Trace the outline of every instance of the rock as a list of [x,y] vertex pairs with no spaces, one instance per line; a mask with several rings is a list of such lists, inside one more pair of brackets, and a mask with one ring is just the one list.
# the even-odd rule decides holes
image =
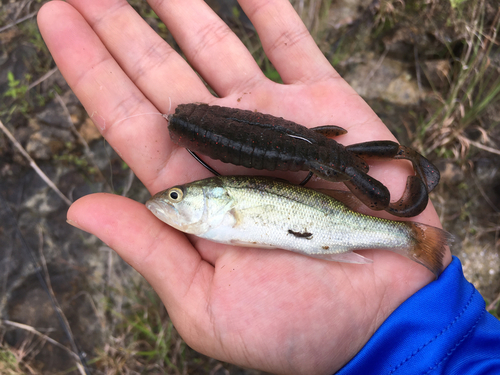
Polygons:
[[81,105],[75,95],[71,91],[67,91],[61,98],[65,105],[71,117],[71,122],[59,101],[55,99],[48,103],[43,111],[37,114],[36,117],[39,121],[52,126],[68,129],[74,127],[79,121],[79,119],[82,115]]
[[71,91],[67,91],[61,98],[65,105],[71,118],[69,118],[65,110],[58,100],[54,100],[47,104],[44,110],[35,116],[37,118],[30,121],[30,127],[33,131],[28,140],[26,146],[26,150],[30,155],[34,159],[48,160],[69,146],[72,147],[76,140],[73,130],[77,127],[73,124],[78,124],[83,114],[82,108],[77,98]]
[[451,161],[442,159],[435,163],[438,168],[441,176],[440,183],[449,185],[454,186],[458,185],[460,182],[464,181],[465,175],[462,169],[455,163]]
[[372,0],[340,0],[332,2],[329,13],[328,18],[328,25],[335,29],[339,29],[343,27],[351,24],[358,19],[362,10],[367,8],[372,2]]
[[59,88],[65,93],[63,97],[69,92],[67,91],[71,92],[71,95],[75,97],[76,101],[79,101],[76,97],[72,92],[67,83],[62,75],[58,69],[54,73],[47,78],[40,84],[42,93],[43,92],[45,92],[49,91],[55,86]]
[[429,83],[428,85],[431,86],[430,84],[431,82],[435,89],[441,89],[449,86],[449,76],[451,69],[451,65],[449,60],[428,60],[423,63],[424,67],[424,76]]
[[463,244],[461,251],[457,254],[462,262],[464,273],[469,281],[479,290],[481,290],[483,295],[490,296],[498,295],[500,291],[499,287],[500,283],[500,256],[493,243],[489,244],[485,244],[479,247],[476,240],[466,238]]
[[55,194],[47,193],[48,188],[41,190],[36,194],[32,196],[24,202],[23,206],[27,209],[32,212],[36,212],[38,217],[43,217],[55,212],[62,207],[62,202],[60,198]]
[[88,144],[89,143],[95,140],[102,138],[102,135],[89,117],[87,117],[80,127],[79,132],[85,140]]
[[365,99],[381,99],[399,105],[415,105],[419,103],[421,96],[417,83],[412,77],[410,73],[411,65],[385,57],[381,62],[372,54],[367,54],[361,59],[363,63],[356,64],[352,66],[348,73],[344,75],[344,79]]
[[[71,332],[80,349],[87,354],[94,355],[94,348],[102,345],[102,328],[92,300],[80,291],[87,289],[85,278],[83,274],[79,274],[75,268],[65,266],[60,262],[60,268],[50,267],[49,272],[51,280],[51,285],[62,310],[67,320],[70,324]],[[50,330],[49,336],[58,342],[68,344],[67,336],[61,327],[47,294],[41,286],[37,277],[33,274],[27,278],[23,284],[13,290],[9,302],[8,319],[37,328],[42,327]],[[51,373],[64,372],[75,366],[75,360],[68,352],[54,345],[46,344],[39,348],[34,359],[43,363],[50,357]],[[29,333],[21,330],[13,330],[8,332],[6,339],[11,344],[21,341],[28,342],[33,339]]]
[[500,157],[496,156],[480,157],[475,163],[475,178],[477,179],[477,183],[481,188],[484,201],[496,212],[500,214],[500,170],[499,165],[500,161]]
[[40,129],[31,135],[26,146],[26,150],[30,155],[34,159],[48,160],[65,148],[67,143],[73,144],[75,142],[75,138],[70,130],[62,129],[40,125]]

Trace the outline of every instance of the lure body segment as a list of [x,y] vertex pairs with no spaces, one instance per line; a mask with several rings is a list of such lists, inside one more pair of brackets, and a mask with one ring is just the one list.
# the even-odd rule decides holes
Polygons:
[[[361,143],[345,147],[329,137],[347,133],[344,129],[331,125],[322,126],[311,129],[287,120],[267,114],[232,108],[191,103],[178,105],[174,114],[168,116],[170,137],[173,142],[188,149],[224,162],[260,170],[309,171],[324,179],[334,182],[343,182],[359,200],[372,209],[377,210],[385,210],[396,216],[405,217],[415,216],[424,210],[428,202],[428,194],[439,182],[439,171],[426,159],[415,151],[391,141],[377,141]],[[391,204],[389,190],[381,183],[367,174],[369,169],[363,157],[378,157],[411,160],[417,175],[408,177],[406,190],[401,199]]]

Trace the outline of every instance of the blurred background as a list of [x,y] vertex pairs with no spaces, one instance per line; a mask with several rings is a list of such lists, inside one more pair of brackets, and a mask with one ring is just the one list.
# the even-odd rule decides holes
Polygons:
[[[150,194],[101,136],[59,72],[39,33],[36,22],[36,13],[45,0],[1,0],[0,15],[0,310],[0,374],[82,374],[88,371],[99,374],[261,374],[203,356],[186,346],[173,327],[160,300],[142,277],[95,237],[66,224],[68,204],[84,195],[95,192],[112,192],[144,203]],[[500,9],[497,0],[291,0],[322,51],[334,67],[372,107],[401,142],[420,151],[438,166],[442,175],[441,183],[430,195],[445,228],[458,238],[451,251],[461,259],[467,279],[472,282],[485,298],[489,311],[498,317],[500,296],[500,126]],[[280,83],[279,75],[265,55],[251,23],[234,0],[206,0],[241,39],[269,78]],[[180,53],[178,46],[165,26],[144,1],[130,0],[131,4],[157,33]]]

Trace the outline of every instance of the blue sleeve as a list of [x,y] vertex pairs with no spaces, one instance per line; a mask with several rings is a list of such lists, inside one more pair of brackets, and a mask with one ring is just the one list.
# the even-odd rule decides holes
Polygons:
[[369,374],[454,374],[460,375],[479,374],[500,374],[500,321],[485,310],[485,303],[481,295],[464,277],[460,261],[454,256],[453,261],[437,280],[423,288],[408,299],[393,312],[356,356],[339,371],[336,375]]

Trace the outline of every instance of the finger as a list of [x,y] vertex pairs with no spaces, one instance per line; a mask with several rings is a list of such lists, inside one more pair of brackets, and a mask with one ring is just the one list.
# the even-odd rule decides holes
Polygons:
[[[162,175],[175,147],[171,144],[167,129],[167,122],[121,69],[89,25],[72,6],[64,2],[54,1],[44,5],[39,12],[38,20],[41,33],[57,64],[69,85],[79,98],[99,130],[128,165],[133,169],[140,180],[151,190],[156,191],[162,188]],[[174,172],[178,172],[181,177],[187,173],[180,171],[182,163],[178,162]]]
[[[71,0],[70,2],[82,15],[123,70],[157,108],[164,113],[168,112],[170,105],[173,104],[173,108],[180,103],[202,101],[207,101],[213,98],[202,82],[187,62],[154,31],[125,0]],[[172,103],[168,101],[170,96]]]
[[167,27],[181,47],[188,60],[214,90],[221,96],[227,96],[235,92],[240,92],[254,85],[256,81],[266,79],[248,50],[231,30],[210,8],[203,0],[173,0],[171,1],[160,1],[150,2],[155,11],[165,23]]
[[124,197],[110,194],[99,193],[86,196],[76,201],[70,208],[67,214],[68,221],[73,225],[83,230],[94,234],[120,255],[124,260],[145,277],[162,298],[170,312],[175,312],[179,309],[199,308],[206,301],[209,285],[214,272],[213,267],[201,259],[198,253],[187,239],[185,235],[175,230],[156,219],[144,205]]
[[240,0],[240,4],[247,15],[257,30],[266,54],[277,70],[285,83],[307,82],[312,80],[317,81],[326,77],[338,77],[338,75],[321,52],[309,32],[288,0]]

